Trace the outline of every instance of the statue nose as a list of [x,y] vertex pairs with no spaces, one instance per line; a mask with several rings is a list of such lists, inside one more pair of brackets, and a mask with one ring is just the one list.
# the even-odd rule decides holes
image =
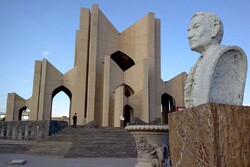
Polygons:
[[192,39],[190,38],[194,37],[195,34],[193,29],[191,28],[189,29],[188,30],[187,35],[187,39]]
[[188,31],[187,35],[187,39],[191,39],[193,37],[193,33],[190,31]]

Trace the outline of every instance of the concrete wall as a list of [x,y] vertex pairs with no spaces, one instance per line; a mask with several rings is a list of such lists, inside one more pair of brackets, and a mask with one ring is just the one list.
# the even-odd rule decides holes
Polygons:
[[167,94],[171,95],[175,100],[175,102],[176,106],[180,106],[182,107],[186,106],[184,104],[184,88],[187,76],[188,75],[184,72],[180,74],[171,79],[172,80],[167,81],[165,85],[166,86],[165,90],[166,89]]
[[3,121],[5,122],[0,122],[0,139],[4,139],[23,140],[38,140],[45,139],[50,135],[60,130],[68,125],[68,123],[63,121]]
[[[103,106],[103,102],[104,82],[104,57],[113,53],[118,50],[118,45],[119,33],[106,17],[99,9],[97,5],[93,5],[91,17],[91,23],[90,46],[89,51],[90,57],[89,61],[88,86],[88,93],[87,116],[87,122],[95,120],[100,126],[102,123]],[[107,123],[103,122],[106,126]],[[105,67],[109,68],[108,66]]]

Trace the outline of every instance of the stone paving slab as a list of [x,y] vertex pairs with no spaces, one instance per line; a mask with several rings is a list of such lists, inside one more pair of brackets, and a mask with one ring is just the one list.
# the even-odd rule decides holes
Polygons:
[[37,143],[37,141],[22,140],[12,140],[4,139],[0,139],[0,144],[24,144],[31,145],[35,143]]
[[7,163],[10,165],[24,165],[27,161],[28,160],[23,160],[17,159],[19,160],[11,160]]
[[[0,167],[12,167],[12,166],[16,167],[20,166],[25,167],[73,167],[133,167],[137,163],[137,159],[135,158],[64,158],[60,157],[42,156],[31,155],[23,154],[0,154]],[[14,160],[17,159],[27,160],[27,162],[23,165],[10,165],[7,163],[11,160]]]

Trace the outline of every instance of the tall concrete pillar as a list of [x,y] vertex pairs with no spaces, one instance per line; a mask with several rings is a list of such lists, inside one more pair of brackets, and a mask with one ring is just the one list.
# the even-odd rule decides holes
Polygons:
[[6,121],[14,121],[14,117],[15,103],[15,93],[8,93],[7,101],[7,105],[6,109],[7,107],[6,117]]
[[39,101],[38,119],[38,120],[42,120],[46,119],[44,117],[44,111],[45,105],[44,107],[45,101],[45,96],[46,86],[46,82],[47,74],[46,76],[47,70],[47,61],[45,60],[44,59],[42,63],[41,78],[41,84],[40,88]]
[[122,85],[118,87],[115,91],[115,104],[114,119],[114,127],[120,127],[120,120],[121,122],[120,118],[122,116],[123,118],[123,111],[124,97],[123,99],[124,93],[124,88]]
[[110,107],[109,109],[110,105],[109,107],[110,101],[110,56],[106,55],[105,57],[104,64],[104,79],[103,88],[104,86],[103,91],[103,103],[102,120],[102,126],[104,127],[109,126],[109,113]]
[[87,97],[88,101],[87,102],[87,115],[86,122],[94,121],[95,120],[96,100],[96,87],[97,67],[96,69],[97,63],[97,47],[98,27],[98,23],[99,9],[97,5],[93,5],[92,10],[91,20],[90,22],[91,26],[90,35],[89,51],[89,55],[88,80],[88,85],[87,92],[88,90]]
[[30,107],[29,120],[37,120],[38,118],[39,102],[41,81],[41,74],[42,66],[42,62],[37,60],[36,62],[35,60],[34,80],[33,78],[33,90],[31,102]]

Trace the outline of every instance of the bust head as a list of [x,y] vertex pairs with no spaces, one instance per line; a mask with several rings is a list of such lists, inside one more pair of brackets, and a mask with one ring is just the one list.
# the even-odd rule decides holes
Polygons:
[[191,50],[201,53],[201,54],[208,49],[211,45],[218,44],[222,41],[223,33],[223,24],[219,17],[214,14],[210,13],[200,12],[194,15],[191,20],[188,30],[187,38],[189,39],[189,42]]

